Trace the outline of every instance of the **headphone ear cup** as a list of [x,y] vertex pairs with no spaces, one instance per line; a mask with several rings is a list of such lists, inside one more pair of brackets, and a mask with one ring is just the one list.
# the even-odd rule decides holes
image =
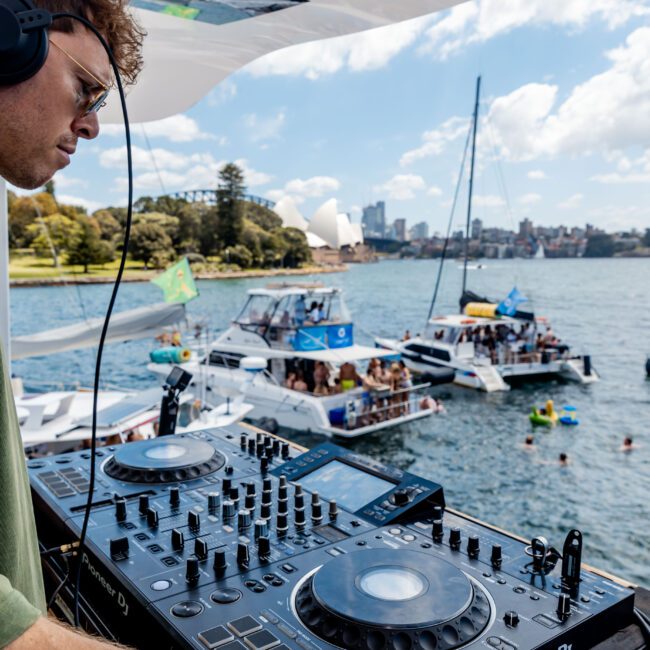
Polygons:
[[18,13],[36,9],[30,0],[0,0],[0,86],[15,85],[27,80],[38,72],[44,64],[48,53],[48,45],[47,30],[44,26],[24,32],[18,18]]

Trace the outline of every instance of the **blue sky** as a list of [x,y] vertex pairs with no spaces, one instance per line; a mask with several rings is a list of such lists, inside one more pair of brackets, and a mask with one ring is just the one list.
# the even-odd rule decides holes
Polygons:
[[[308,219],[325,200],[336,197],[339,208],[358,222],[362,205],[385,199],[388,219],[406,218],[409,225],[426,220],[433,232],[445,229],[472,106],[477,73],[483,77],[474,213],[489,226],[512,227],[525,216],[541,224],[583,225],[586,221],[611,230],[650,225],[650,1],[604,0],[474,0],[435,15],[364,33],[290,48],[262,58],[228,78],[188,113],[144,126],[154,154],[155,167],[139,126],[134,126],[136,196],[213,186],[221,163],[237,160],[245,168],[249,192],[276,200],[288,193]],[[81,146],[71,165],[56,177],[59,198],[95,207],[125,204],[125,155],[120,127],[107,126],[97,141]],[[499,173],[505,180],[507,199],[500,188]],[[460,227],[464,205],[455,220]]]

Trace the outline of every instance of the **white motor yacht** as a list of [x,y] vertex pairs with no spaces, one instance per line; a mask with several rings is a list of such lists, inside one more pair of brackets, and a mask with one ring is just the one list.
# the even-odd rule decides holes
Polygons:
[[[267,368],[250,380],[246,393],[246,401],[254,406],[250,416],[264,428],[272,429],[276,427],[349,438],[356,437],[432,415],[436,409],[435,402],[423,393],[430,383],[392,388],[386,384],[369,385],[359,379],[372,359],[383,358],[389,362],[396,358],[395,352],[357,344],[354,340],[354,326],[339,289],[310,284],[280,284],[248,291],[247,301],[228,329],[212,343],[208,353],[197,361],[180,365],[194,375],[194,384],[203,383],[207,402],[212,403],[231,388],[241,385],[249,371],[240,362],[251,355],[267,361]],[[149,368],[160,377],[169,371],[167,364],[150,364]]]

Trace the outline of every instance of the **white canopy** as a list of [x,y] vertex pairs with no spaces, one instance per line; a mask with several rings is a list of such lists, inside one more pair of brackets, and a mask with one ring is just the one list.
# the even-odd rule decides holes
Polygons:
[[[243,1],[239,0],[169,2],[162,0],[131,0],[138,19],[148,32],[144,52],[145,68],[137,84],[131,91],[128,103],[131,121],[144,122],[160,119],[186,111],[231,73],[265,54],[296,44],[358,32],[433,13],[459,3],[463,0],[270,0]],[[112,93],[102,118],[110,122],[122,122],[117,93]]]
[[[13,338],[11,342],[11,351],[13,360],[97,346],[105,318],[96,318],[64,327]],[[115,343],[155,336],[165,327],[178,324],[185,319],[185,305],[177,303],[161,303],[154,305],[150,305],[119,313],[111,318],[106,340],[107,343]]]

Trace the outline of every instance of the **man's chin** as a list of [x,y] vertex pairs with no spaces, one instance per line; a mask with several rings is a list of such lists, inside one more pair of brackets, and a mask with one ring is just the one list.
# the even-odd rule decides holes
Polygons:
[[45,174],[37,176],[33,174],[28,175],[7,173],[7,175],[0,174],[7,182],[18,188],[26,190],[33,190],[44,186],[54,175],[54,173]]

